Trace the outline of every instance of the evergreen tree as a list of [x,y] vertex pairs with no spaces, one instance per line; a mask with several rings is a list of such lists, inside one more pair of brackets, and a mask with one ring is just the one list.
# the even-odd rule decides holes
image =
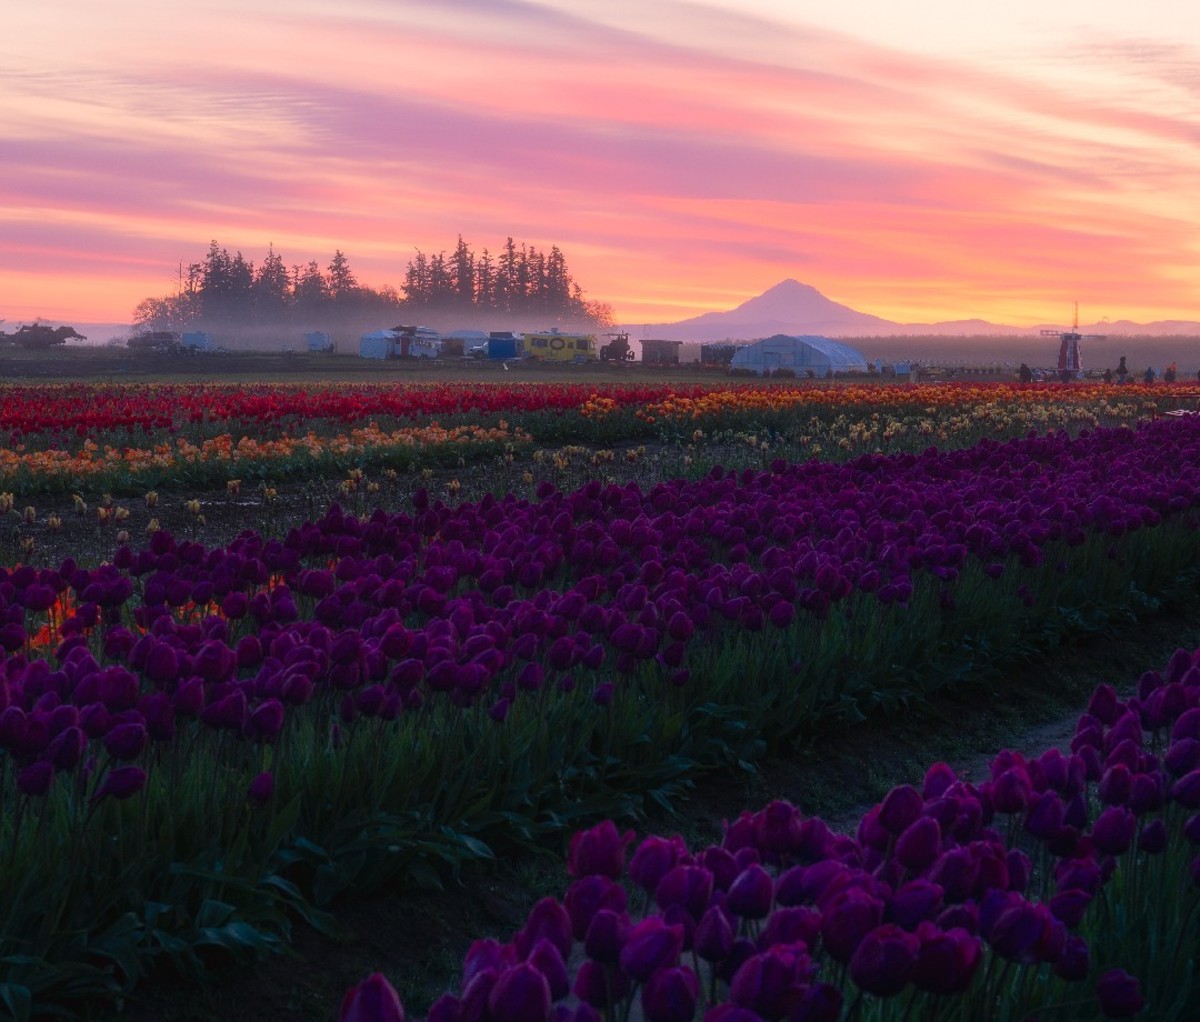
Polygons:
[[476,304],[475,257],[460,234],[450,264],[450,286],[453,293],[455,306],[461,310],[469,309]]
[[430,270],[429,260],[422,251],[418,249],[414,258],[407,267],[403,288],[406,298],[406,303],[416,307],[424,307],[430,304],[432,297]]
[[287,269],[281,256],[275,252],[272,244],[258,269],[254,282],[254,308],[255,320],[260,323],[273,324],[285,322],[292,301],[292,286]]
[[514,311],[517,282],[517,253],[513,238],[509,235],[499,257],[496,278],[496,297],[495,306],[499,311],[510,312]]
[[345,304],[354,297],[359,288],[357,280],[349,265],[347,258],[339,248],[328,267],[327,286],[328,293],[332,301],[336,304]]
[[328,305],[329,297],[326,282],[316,261],[312,260],[301,272],[298,267],[293,290],[294,308],[303,321],[311,322],[322,317]]
[[453,295],[452,279],[444,252],[440,252],[430,260],[429,278],[430,282],[430,305],[436,308],[448,308]]
[[478,307],[488,311],[493,311],[497,308],[496,289],[496,271],[488,249],[484,248],[476,263],[476,303]]

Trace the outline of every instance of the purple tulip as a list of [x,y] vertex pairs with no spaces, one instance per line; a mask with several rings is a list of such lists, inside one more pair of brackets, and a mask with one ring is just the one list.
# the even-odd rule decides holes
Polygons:
[[44,758],[52,764],[56,771],[72,771],[78,764],[86,747],[87,740],[84,732],[78,727],[73,726],[66,729],[51,740],[44,753]]
[[339,1013],[338,1022],[405,1022],[405,1013],[397,992],[382,974],[377,972],[372,974],[364,981],[346,992]]
[[754,1012],[763,1019],[773,1020],[782,1019],[799,1003],[815,970],[811,960],[803,948],[776,945],[762,953],[753,955],[740,965],[730,984],[730,1000],[737,1005]]
[[1193,810],[1200,808],[1200,769],[1195,769],[1176,780],[1171,788],[1171,798],[1186,808]]
[[957,776],[951,767],[942,761],[931,766],[927,771],[923,782],[922,795],[923,799],[927,800],[940,797],[957,782]]
[[836,1022],[842,1015],[843,997],[840,989],[827,983],[813,983],[805,992],[793,1008],[789,1017],[789,1022]]
[[660,918],[652,916],[639,923],[631,929],[619,956],[619,961],[622,971],[635,981],[644,982],[656,971],[676,964],[683,945],[684,929],[681,925],[668,925]]
[[650,836],[643,840],[636,850],[629,864],[629,875],[633,881],[649,893],[653,892],[664,875],[673,868],[681,855],[686,853],[686,848],[679,837],[669,839],[660,837]]
[[1101,801],[1107,805],[1116,805],[1128,803],[1132,792],[1133,780],[1133,773],[1126,764],[1118,762],[1109,767],[1102,776],[1098,788],[1098,794]]
[[630,988],[629,978],[623,971],[609,967],[597,961],[587,960],[579,966],[572,989],[575,995],[584,1003],[601,1010],[618,1003],[628,995]]
[[568,875],[576,878],[596,874],[618,879],[624,870],[626,847],[635,839],[632,830],[621,835],[612,821],[607,820],[592,828],[575,833],[571,838],[567,864]]
[[1087,943],[1082,937],[1072,935],[1068,937],[1064,944],[1063,952],[1054,966],[1055,975],[1067,982],[1079,982],[1085,980],[1090,970],[1090,953]]
[[753,865],[740,873],[729,887],[726,908],[732,913],[745,919],[765,919],[770,912],[774,886],[771,876],[760,865]]
[[822,912],[821,936],[828,954],[839,963],[848,963],[863,937],[882,923],[884,904],[860,888],[849,888],[835,895]]
[[1120,710],[1120,704],[1115,690],[1112,685],[1106,683],[1098,686],[1094,691],[1087,708],[1087,712],[1096,718],[1104,725],[1110,725],[1116,720]]
[[473,941],[464,957],[462,983],[464,990],[477,975],[490,970],[496,975],[515,964],[516,960],[513,946],[505,945],[491,938],[484,938]]
[[577,879],[564,894],[563,903],[571,923],[572,934],[577,939],[583,939],[597,912],[606,909],[618,913],[624,913],[627,906],[627,897],[625,889],[610,878],[596,874]]
[[893,835],[899,835],[920,818],[924,807],[924,800],[912,785],[902,785],[891,790],[879,807],[878,821]]
[[551,999],[556,1000],[566,996],[570,990],[570,982],[565,962],[558,950],[549,941],[542,939],[535,944],[526,961],[535,967],[546,979],[550,989]]
[[549,984],[545,976],[530,962],[522,962],[503,972],[491,988],[487,1001],[491,1019],[495,1022],[546,1022],[550,1010],[551,996]]
[[[1038,906],[1017,896],[1010,896],[999,901],[994,916],[981,918],[981,931],[997,953],[1008,959],[1026,964],[1038,961],[1036,950],[1045,926],[1045,920]],[[985,910],[990,906],[985,901]]]
[[1159,855],[1165,851],[1169,842],[1169,838],[1164,819],[1157,818],[1142,828],[1138,836],[1138,849],[1150,855]]
[[52,763],[42,760],[38,760],[20,770],[17,776],[16,782],[18,790],[23,794],[30,797],[42,797],[48,793],[54,778],[54,768]]
[[756,844],[760,851],[769,856],[769,861],[775,862],[794,854],[798,849],[801,842],[803,819],[798,809],[787,801],[775,800],[762,810],[753,815],[754,835]]
[[243,726],[243,733],[252,740],[270,741],[278,737],[283,727],[285,711],[282,703],[277,699],[267,699],[250,713]]
[[273,796],[275,784],[274,775],[268,771],[262,771],[250,783],[247,794],[247,798],[251,805],[261,808],[269,804]]
[[857,986],[864,991],[880,997],[889,997],[899,993],[909,983],[922,944],[917,937],[892,924],[883,924],[865,935],[853,953],[849,965],[850,976]]
[[135,759],[144,749],[148,741],[147,729],[143,723],[133,722],[116,725],[104,737],[105,747],[111,757],[118,761],[127,761]]
[[450,994],[444,994],[432,1004],[426,1017],[426,1022],[463,1022],[463,1005],[460,999]]
[[1051,898],[1048,903],[1048,907],[1051,913],[1069,929],[1074,930],[1078,928],[1092,900],[1092,896],[1089,892],[1078,889],[1071,888],[1062,890]]
[[1141,993],[1139,980],[1122,969],[1111,969],[1101,975],[1097,984],[1097,995],[1101,1011],[1107,1018],[1123,1018],[1130,1017],[1140,1012],[1146,1003]]
[[896,890],[887,907],[887,919],[906,930],[914,931],[922,920],[932,919],[941,911],[944,891],[940,886],[926,879],[916,879],[905,884]]
[[1053,841],[1061,833],[1064,823],[1065,808],[1057,792],[1049,790],[1033,796],[1024,821],[1024,829],[1038,841]]
[[641,1000],[643,1013],[648,1022],[692,1022],[700,992],[697,976],[687,966],[661,969],[652,975],[643,988]]
[[723,909],[717,905],[713,905],[704,914],[697,925],[693,935],[693,948],[700,958],[710,963],[716,963],[723,960],[729,956],[733,948],[735,937],[735,931],[731,921]]
[[675,905],[683,907],[693,919],[699,919],[708,907],[714,886],[712,872],[698,866],[677,865],[664,876],[655,889],[655,900],[659,907],[664,910]]
[[1171,774],[1178,777],[1200,768],[1200,740],[1190,737],[1184,737],[1173,740],[1164,757],[1164,765]]
[[572,927],[570,917],[565,907],[557,900],[552,897],[546,897],[537,902],[531,911],[524,927],[515,936],[513,942],[518,958],[525,959],[539,939],[547,939],[558,949],[564,960],[569,957],[572,943]]
[[981,941],[966,930],[959,928],[941,929],[931,922],[921,922],[915,931],[919,946],[911,977],[914,986],[923,991],[943,995],[960,994],[969,987],[982,960]]
[[941,844],[941,829],[937,821],[931,817],[920,816],[907,826],[896,841],[895,854],[897,861],[907,869],[914,871],[921,871],[932,865],[938,857]]
[[1136,819],[1132,811],[1123,806],[1111,806],[1099,815],[1093,826],[1092,839],[1096,847],[1104,853],[1116,856],[1125,852],[1132,844],[1136,831]]
[[92,802],[98,802],[109,796],[119,800],[127,799],[143,789],[147,780],[146,772],[138,767],[128,766],[110,770],[104,780],[92,796]]

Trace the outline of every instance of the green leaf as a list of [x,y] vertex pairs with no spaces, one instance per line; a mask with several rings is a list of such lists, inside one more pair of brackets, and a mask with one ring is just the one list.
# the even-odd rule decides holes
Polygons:
[[27,1022],[31,1015],[33,1003],[31,991],[23,985],[12,983],[2,983],[0,987],[0,1001],[8,1010],[13,1022]]

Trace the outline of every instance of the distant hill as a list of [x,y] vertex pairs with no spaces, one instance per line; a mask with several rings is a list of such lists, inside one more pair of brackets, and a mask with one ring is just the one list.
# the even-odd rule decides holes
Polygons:
[[[788,278],[731,310],[706,314],[673,323],[623,326],[633,336],[700,342],[728,340],[752,340],[782,333],[792,335],[816,334],[832,337],[902,337],[1037,336],[1040,329],[1064,329],[1066,323],[1016,327],[975,319],[926,323],[898,323],[859,311],[831,300],[810,285]],[[1080,332],[1115,336],[1200,336],[1200,322],[1170,320],[1141,324],[1125,320],[1080,326]]]

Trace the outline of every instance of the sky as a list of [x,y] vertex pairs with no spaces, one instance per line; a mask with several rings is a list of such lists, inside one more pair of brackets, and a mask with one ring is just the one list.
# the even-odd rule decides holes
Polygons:
[[5,4],[0,15],[0,316],[6,329],[34,320],[128,323],[139,300],[174,293],[180,265],[201,261],[211,240],[258,263],[272,244],[287,264],[327,263],[341,249],[362,284],[398,287],[413,255],[452,251],[460,234],[475,252],[499,250],[508,236],[545,251],[557,244],[586,297],[611,304],[619,323],[664,323],[733,307],[790,277],[856,309],[905,323],[974,318],[1015,325],[1064,322],[1077,300],[1083,321],[1200,319],[1200,10],[1194,0],[919,0],[707,0],[249,0],[181,3],[176,0],[43,0]]

